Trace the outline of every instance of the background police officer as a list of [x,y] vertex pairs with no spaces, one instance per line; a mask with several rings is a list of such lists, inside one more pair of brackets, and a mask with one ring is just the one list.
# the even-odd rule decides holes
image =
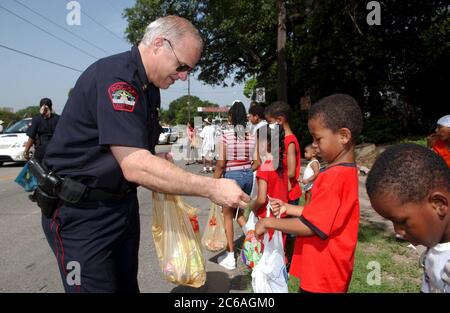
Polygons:
[[[154,148],[159,135],[158,113],[160,104],[159,88],[166,89],[178,79],[185,80],[189,72],[199,60],[203,47],[202,40],[196,28],[186,19],[175,16],[167,16],[156,20],[149,25],[140,44],[129,51],[99,60],[90,66],[79,78],[64,109],[52,141],[48,147],[44,162],[48,168],[62,178],[69,178],[88,187],[80,201],[74,204],[63,202],[58,206],[50,218],[42,217],[43,227],[48,241],[57,259],[66,292],[138,292],[138,255],[140,231],[139,211],[136,187],[141,186],[160,192],[206,197],[218,204],[229,207],[244,207],[250,198],[231,180],[198,176],[185,171],[164,158],[154,155]],[[81,279],[67,279],[73,264],[79,264]]]
[[52,100],[48,98],[44,98],[40,100],[40,113],[32,118],[31,126],[28,128],[26,133],[29,138],[27,142],[25,147],[24,154],[25,159],[30,160],[29,151],[34,144],[35,148],[34,153],[34,157],[40,161],[42,160],[46,151],[47,146],[51,139],[56,128],[58,122],[59,116],[53,112],[52,107]]

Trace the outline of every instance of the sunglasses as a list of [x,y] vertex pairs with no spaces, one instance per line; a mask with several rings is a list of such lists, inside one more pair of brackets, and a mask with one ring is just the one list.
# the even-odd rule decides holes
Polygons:
[[186,64],[181,62],[180,61],[177,56],[169,39],[164,38],[164,40],[168,42],[174,55],[175,56],[178,63],[179,64],[177,68],[176,69],[177,72],[188,72],[192,71],[193,68]]

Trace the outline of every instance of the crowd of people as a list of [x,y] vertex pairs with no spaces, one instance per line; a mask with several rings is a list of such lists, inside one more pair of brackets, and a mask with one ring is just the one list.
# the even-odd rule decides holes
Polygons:
[[[335,94],[325,97],[311,106],[307,126],[314,142],[303,149],[309,162],[301,176],[301,147],[290,122],[291,106],[278,100],[265,107],[257,103],[250,106],[248,115],[242,101],[234,101],[229,111],[227,129],[220,129],[209,119],[204,120],[205,125],[200,132],[189,122],[187,127],[188,151],[187,165],[201,157],[203,162],[202,175],[193,174],[175,165],[170,154],[156,154],[155,148],[159,134],[160,89],[167,89],[177,80],[185,80],[200,58],[203,48],[203,41],[197,29],[186,18],[167,16],[156,20],[148,26],[140,43],[129,51],[99,60],[86,69],[76,83],[60,118],[51,112],[51,102],[41,104],[41,116],[33,120],[26,151],[35,143],[37,133],[41,142],[35,155],[47,171],[45,183],[36,190],[42,212],[42,224],[47,241],[56,257],[65,292],[140,292],[137,278],[140,235],[139,203],[136,190],[138,186],[163,193],[204,197],[222,207],[227,241],[227,251],[217,262],[231,271],[236,267],[233,226],[234,218],[246,234],[244,209],[250,207],[259,219],[255,229],[257,236],[277,229],[283,233],[283,243],[290,274],[299,278],[301,292],[346,292],[352,277],[359,222],[358,173],[355,157],[355,145],[363,127],[362,111],[354,98],[345,94]],[[410,145],[398,145],[385,151],[375,163],[367,178],[367,190],[374,210],[393,222],[397,233],[407,240],[428,247],[423,263],[425,275],[422,288],[424,292],[449,292],[450,261],[450,153],[450,114],[438,120],[436,133],[428,139],[431,149]],[[71,261],[77,261],[82,269],[80,283],[67,281],[67,263]],[[299,201],[303,195],[307,198],[303,206]],[[45,128],[48,133],[38,133]],[[270,204],[269,217],[266,208]]]

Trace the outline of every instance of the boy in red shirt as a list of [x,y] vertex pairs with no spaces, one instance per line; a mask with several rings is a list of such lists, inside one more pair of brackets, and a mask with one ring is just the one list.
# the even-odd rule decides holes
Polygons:
[[300,279],[300,290],[308,292],[347,292],[352,275],[354,258],[357,241],[359,217],[358,180],[354,149],[355,143],[362,129],[362,113],[357,103],[351,96],[342,94],[335,94],[322,99],[312,106],[309,114],[308,127],[314,140],[313,145],[317,150],[319,155],[330,165],[318,175],[311,192],[311,202],[304,207],[287,204],[277,199],[271,200],[272,207],[276,215],[285,213],[299,217],[286,219],[266,218],[259,221],[256,226],[256,234],[262,234],[271,228],[285,232],[297,234],[293,258],[290,270],[290,274]]

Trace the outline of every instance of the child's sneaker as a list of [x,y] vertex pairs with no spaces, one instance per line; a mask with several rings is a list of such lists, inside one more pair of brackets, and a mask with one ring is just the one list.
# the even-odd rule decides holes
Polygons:
[[223,255],[218,257],[218,264],[225,268],[229,270],[234,270],[236,267],[236,261],[234,257],[234,252],[227,252]]

